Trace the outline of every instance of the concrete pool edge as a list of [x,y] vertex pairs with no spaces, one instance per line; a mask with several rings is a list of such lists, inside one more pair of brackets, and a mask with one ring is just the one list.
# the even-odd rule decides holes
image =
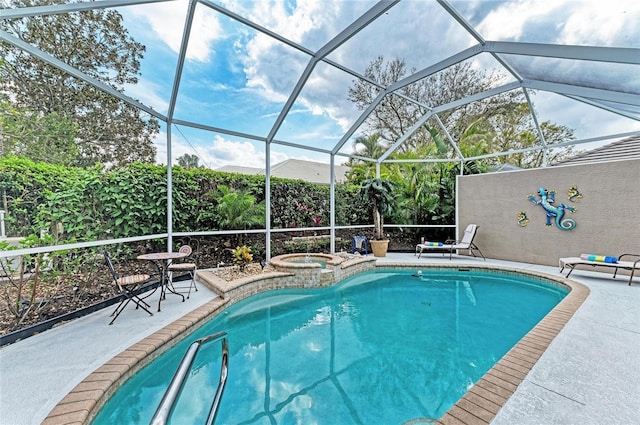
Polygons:
[[[543,353],[588,296],[589,289],[578,282],[548,274],[512,267],[456,264],[449,266],[441,264],[420,264],[419,269],[466,269],[493,270],[540,278],[545,281],[570,288],[568,295],[510,350],[453,406],[437,422],[442,425],[461,424],[488,424],[518,387]],[[233,301],[219,297],[196,309],[157,332],[141,340],[111,359],[88,376],[61,400],[51,411],[42,423],[46,425],[61,424],[89,424],[107,400],[126,379],[185,337],[189,331],[239,299]],[[377,269],[416,269],[416,263],[396,263],[376,264]],[[263,279],[259,277],[242,283],[243,287]],[[255,284],[261,287],[259,292],[277,288]]]

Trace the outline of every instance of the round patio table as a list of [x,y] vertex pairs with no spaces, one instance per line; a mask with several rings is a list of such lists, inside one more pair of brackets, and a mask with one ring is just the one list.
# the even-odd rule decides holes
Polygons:
[[160,281],[161,292],[158,304],[158,312],[161,312],[161,304],[162,300],[166,299],[166,294],[167,290],[171,293],[182,297],[183,303],[185,299],[185,296],[175,291],[169,283],[168,274],[168,267],[173,260],[186,257],[188,254],[176,251],[177,252],[162,252],[143,254],[136,257],[139,260],[155,262],[161,271],[161,283]]

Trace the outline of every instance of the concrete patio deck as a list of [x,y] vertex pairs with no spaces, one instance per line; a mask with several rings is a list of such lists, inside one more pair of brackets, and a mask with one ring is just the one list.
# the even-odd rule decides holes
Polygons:
[[[636,414],[640,409],[640,323],[640,278],[630,287],[624,277],[613,279],[607,274],[576,270],[570,278],[589,287],[590,295],[546,350],[491,423],[499,425],[570,424],[640,424]],[[184,304],[176,297],[170,297],[163,304],[163,311],[150,316],[128,307],[112,326],[108,326],[110,308],[70,322],[0,349],[0,423],[4,425],[29,425],[41,423],[54,406],[70,391],[92,372],[117,354],[193,310],[216,298],[215,294],[201,286]],[[452,262],[456,264],[486,264],[510,267],[561,276],[555,267],[490,260],[485,261],[457,256]],[[390,253],[387,257],[378,259],[378,263],[451,263],[446,256],[427,255],[418,260],[413,254]]]

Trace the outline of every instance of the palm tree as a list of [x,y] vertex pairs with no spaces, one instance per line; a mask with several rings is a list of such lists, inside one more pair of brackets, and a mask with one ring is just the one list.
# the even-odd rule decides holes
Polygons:
[[[380,143],[380,134],[377,133],[369,136],[361,136],[355,139],[353,146],[356,152],[361,156],[376,159],[381,156],[384,152],[384,147]],[[364,148],[360,148],[361,145]]]
[[[219,225],[221,229],[230,230],[237,230],[241,229],[245,230],[250,227],[256,225],[264,225],[265,219],[265,206],[264,201],[256,205],[256,199],[249,190],[243,189],[234,190],[224,185],[218,187],[216,211],[217,219]],[[239,237],[241,243],[241,234]]]
[[177,158],[178,165],[184,168],[184,169],[201,168],[199,164],[199,158],[197,155],[193,154],[183,154],[183,155]]
[[[362,157],[376,159],[380,157],[385,152],[385,148],[380,142],[380,134],[374,134],[369,136],[361,136],[356,138],[353,143],[353,147],[356,154]],[[349,180],[353,181],[357,181],[372,177],[375,175],[375,166],[373,162],[364,161],[359,159],[350,158],[346,163],[350,168],[348,176]]]

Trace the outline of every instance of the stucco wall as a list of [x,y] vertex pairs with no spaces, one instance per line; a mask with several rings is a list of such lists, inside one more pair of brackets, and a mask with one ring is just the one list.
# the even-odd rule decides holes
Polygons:
[[[458,221],[460,234],[470,222],[480,225],[475,241],[485,255],[491,258],[539,264],[557,265],[560,257],[578,256],[582,253],[609,255],[619,255],[623,253],[640,253],[640,159],[596,164],[566,166],[458,177]],[[559,229],[555,226],[545,227],[546,215],[541,205],[535,205],[526,198],[533,193],[538,200],[537,190],[540,186],[556,192],[555,207],[561,203],[577,208],[575,213],[566,212],[566,217],[577,221],[575,229],[568,231]],[[567,190],[575,184],[584,197],[573,202],[568,199]],[[519,227],[516,214],[525,210],[530,221],[526,227]]]

